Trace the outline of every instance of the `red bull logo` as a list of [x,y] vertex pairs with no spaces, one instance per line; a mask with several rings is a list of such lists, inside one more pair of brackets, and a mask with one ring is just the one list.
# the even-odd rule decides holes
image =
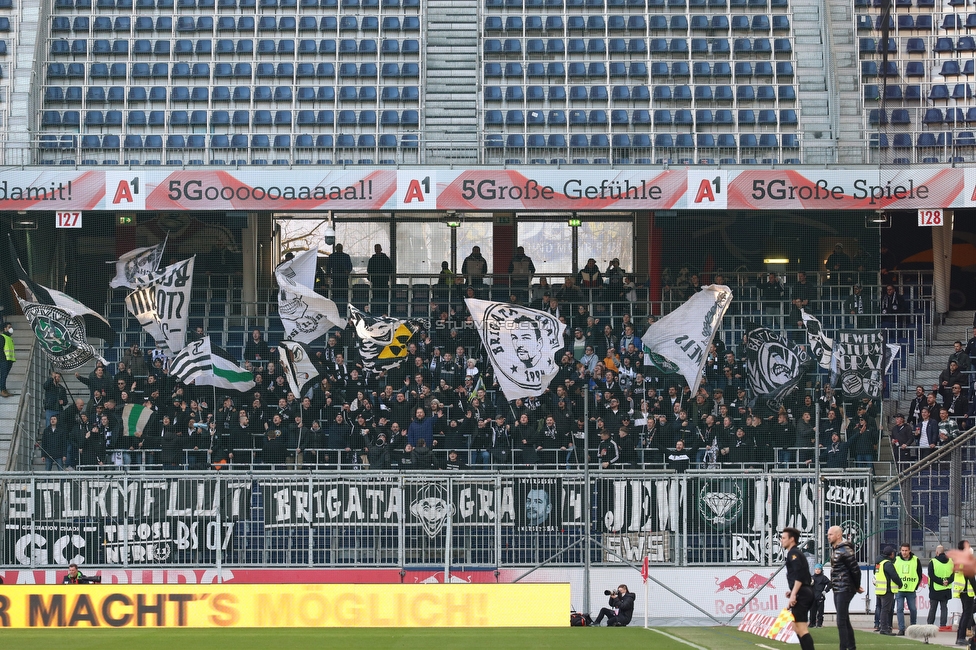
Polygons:
[[715,578],[717,588],[715,593],[726,591],[742,594],[750,594],[758,590],[768,583],[771,577],[755,573],[749,570],[741,570],[724,579]]

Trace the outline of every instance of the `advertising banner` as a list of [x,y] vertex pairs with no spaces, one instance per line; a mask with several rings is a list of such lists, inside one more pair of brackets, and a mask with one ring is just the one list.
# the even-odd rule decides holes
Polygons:
[[226,170],[208,169],[102,171],[11,171],[0,174],[0,210],[165,210],[379,211],[429,210],[570,210],[574,211],[707,209],[724,210],[868,210],[970,207],[976,204],[976,170],[940,167],[903,169],[788,169],[724,170],[701,168],[650,169],[630,166],[618,170],[484,169],[453,170],[337,169]]
[[[358,584],[331,585],[311,584],[289,585],[109,585],[23,586],[5,587],[0,595],[0,627],[14,628],[177,627],[204,628],[241,627],[566,627],[571,603],[569,583],[524,585],[438,584],[377,586]],[[546,607],[526,608],[526,602],[546,602]]]

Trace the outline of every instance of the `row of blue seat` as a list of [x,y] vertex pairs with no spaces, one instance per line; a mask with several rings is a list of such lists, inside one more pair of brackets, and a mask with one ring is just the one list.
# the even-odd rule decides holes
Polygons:
[[[194,41],[189,39],[161,40],[138,39],[131,41],[132,55],[151,55],[168,57],[171,53],[175,55],[237,55],[294,56],[296,52],[300,55],[333,55],[338,54],[383,55],[420,55],[419,39],[384,39],[379,41],[372,39],[323,39],[317,42],[311,38],[297,41],[290,39],[258,39],[256,45],[254,39],[220,39],[215,42],[209,39],[201,39]],[[72,56],[87,55],[90,49],[92,55],[115,55],[128,56],[130,52],[130,40],[92,39],[90,48],[88,39],[55,39],[50,42],[50,55],[55,56]]]
[[[788,38],[776,38],[771,41],[767,38],[736,38],[730,46],[729,40],[724,38],[694,38],[690,39],[682,38],[653,38],[648,42],[642,38],[623,39],[617,38],[605,40],[601,38],[581,39],[553,39],[529,39],[524,41],[524,54],[530,55],[574,53],[601,54],[609,53],[654,54],[702,54],[725,55],[731,53],[735,55],[750,54],[768,55],[773,54],[788,54],[792,52],[792,41]],[[498,39],[489,38],[483,41],[483,51],[486,56],[523,54],[523,40],[518,38]]]
[[[899,77],[899,62],[888,60],[882,69],[879,68],[879,62],[871,60],[861,61],[861,75],[866,78],[882,76],[887,77]],[[946,60],[937,74],[944,77],[961,76],[973,76],[976,69],[973,59],[967,59],[961,67],[958,60]],[[908,78],[926,78],[928,71],[926,64],[920,61],[906,61],[904,75]]]
[[[855,0],[855,7],[858,8],[873,6],[877,8],[881,8],[886,0]],[[931,9],[935,7],[935,0],[916,0],[916,6],[920,8],[927,8]],[[896,8],[908,8],[912,7],[912,0],[893,0],[892,5]],[[947,4],[950,6],[965,6],[968,0],[948,0]]]
[[[943,54],[957,52],[976,52],[976,38],[969,36],[962,36],[955,43],[951,37],[937,37],[932,52]],[[866,38],[859,38],[859,53],[864,54],[881,53],[885,46],[882,39]],[[907,54],[924,54],[926,50],[926,38],[907,38],[904,51]],[[887,49],[889,53],[898,53],[898,40],[894,38],[887,38]]]
[[[296,65],[292,63],[258,63],[253,68],[251,63],[241,62],[235,64],[219,63],[214,64],[212,79],[232,78],[249,80],[253,78],[336,78],[336,68],[333,63],[300,63]],[[208,79],[212,77],[210,63],[196,63],[176,62],[170,67],[170,63],[133,63],[131,69],[131,79]],[[338,78],[375,80],[378,76],[384,78],[419,78],[420,72],[418,63],[384,63],[379,66],[374,63],[339,63]],[[81,63],[49,63],[47,70],[47,79],[86,79],[85,66]],[[127,79],[126,63],[111,64],[93,63],[89,71],[88,79]]]
[[[927,97],[930,100],[964,100],[973,97],[973,90],[971,84],[956,84],[951,92],[946,84],[937,84],[930,87]],[[921,85],[912,85],[902,86],[895,84],[887,84],[884,90],[884,96],[885,100],[908,101],[921,101],[923,97],[923,90]],[[868,84],[864,86],[863,94],[866,101],[876,101],[881,99],[881,91],[879,86],[875,84]]]
[[562,33],[566,30],[573,31],[605,32],[624,31],[634,32],[655,31],[685,32],[689,30],[715,32],[742,31],[751,32],[790,31],[789,16],[781,14],[771,15],[761,14],[750,17],[746,15],[731,16],[719,15],[710,16],[700,15],[691,16],[690,24],[686,15],[674,15],[669,18],[663,15],[652,15],[645,19],[644,15],[611,15],[605,18],[601,15],[581,16],[568,16],[564,23],[563,16],[525,16],[506,16],[487,16],[484,21],[484,32],[520,32],[554,31]]
[[[371,148],[394,149],[398,147],[398,137],[393,134],[384,134],[377,136],[367,134],[356,136],[347,134],[331,135],[296,134],[293,140],[292,135],[242,134],[217,134],[209,137],[210,149],[266,150],[271,148],[286,149],[293,146],[297,149]],[[115,134],[99,135],[90,134],[80,136],[80,145],[82,149],[160,149],[164,148],[163,136],[130,134],[123,137]],[[165,148],[170,150],[207,149],[207,135],[166,135]],[[64,136],[42,135],[39,140],[39,149],[75,149],[78,144],[78,136]],[[405,134],[400,137],[400,147],[416,148],[418,135]]]
[[[960,123],[976,123],[976,107],[971,107],[967,109],[948,109],[943,113],[937,109],[932,109],[940,112],[928,114],[928,108],[923,116],[929,118],[928,124],[934,124],[947,123],[951,124]],[[893,109],[889,115],[887,110],[873,109],[869,111],[868,121],[870,125],[886,124],[899,125],[908,125],[912,124],[911,112],[907,109]]]
[[485,0],[484,6],[489,9],[502,8],[514,9],[565,8],[569,9],[584,8],[599,10],[626,7],[633,9],[662,9],[666,7],[672,9],[705,9],[742,8],[763,9],[767,8],[786,9],[789,5],[788,0]]
[[[340,6],[345,9],[365,9],[394,8],[421,9],[420,0],[340,0],[312,0],[55,0],[54,5],[56,12],[77,10],[90,11],[93,7],[104,10],[130,10],[134,9],[150,11],[161,10],[181,10],[246,9],[336,9]],[[10,8],[12,0],[0,0],[0,8]]]
[[[893,31],[896,27],[900,31],[932,31],[934,26],[933,15],[927,14],[916,16],[909,14],[898,14],[896,23],[895,17],[888,17],[888,28]],[[956,14],[947,14],[943,18],[940,28],[947,31],[958,29],[971,29],[976,28],[976,14],[969,14],[964,18]],[[865,14],[859,14],[856,19],[856,23],[858,31],[881,31],[883,24],[882,16],[873,16]]]
[[148,88],[141,86],[118,86],[108,87],[107,91],[101,87],[90,87],[87,92],[80,86],[47,86],[44,92],[44,102],[46,106],[56,106],[62,104],[80,104],[86,100],[92,103],[165,103],[168,97],[172,103],[195,102],[231,102],[247,104],[269,102],[291,102],[293,98],[297,103],[334,102],[337,98],[341,101],[374,102],[378,99],[384,102],[419,102],[419,86],[384,86],[378,95],[375,86],[340,86],[337,91],[335,86],[301,86],[294,89],[290,86],[259,86],[253,87],[241,85],[232,90],[227,86],[174,86],[171,91],[164,86],[155,86]]
[[[686,61],[671,62],[655,61],[650,66],[650,76],[655,79],[672,78],[690,78],[693,71],[696,77],[709,76],[716,78],[732,78],[734,69],[736,80],[754,77],[773,77],[774,71],[777,78],[792,78],[794,74],[793,64],[789,61],[767,62],[738,61],[733,63],[725,61],[697,61],[690,64]],[[510,62],[503,65],[499,62],[485,62],[483,68],[484,78],[541,78],[565,78],[567,74],[567,64],[560,62],[529,62],[524,65],[519,62]],[[621,62],[610,62],[608,67],[604,62],[568,62],[569,77],[602,77],[619,78],[623,77],[648,78],[648,65],[644,62],[636,61],[629,64]]]
[[[484,86],[483,97],[486,102],[503,101],[511,102],[534,101],[542,102],[587,101],[593,102],[622,101],[634,101],[635,97],[628,86],[614,86],[608,94],[607,86],[596,85],[592,86],[571,86],[568,93],[564,86],[550,86],[545,89],[541,86],[510,86],[503,88],[499,86]],[[794,101],[796,97],[795,87],[791,85],[782,85],[778,86],[764,85],[756,87],[749,85],[739,85],[735,87],[724,85],[717,86],[701,85],[694,86],[680,85],[673,88],[665,84],[653,87],[652,98],[656,101],[736,101]],[[644,96],[643,92],[639,92],[639,99]]]
[[[295,114],[290,110],[271,111],[267,110],[246,111],[208,110],[185,111],[179,110],[169,112],[169,127],[274,126],[292,126],[293,122],[299,126],[377,126],[396,126],[419,127],[419,112],[415,110],[385,110],[378,113],[374,110],[353,111],[347,110],[336,111],[330,110],[301,110]],[[124,115],[122,110],[89,110],[85,112],[84,125],[90,127],[119,127],[123,125],[123,119],[128,126],[166,126],[166,111],[127,110]],[[63,126],[80,127],[80,112],[45,110],[42,114],[42,128],[54,128]]]
[[936,125],[945,123],[950,124],[976,121],[969,118],[976,118],[976,106],[967,110],[962,108],[952,108],[946,109],[944,113],[942,109],[934,108],[925,109],[922,119],[923,124],[934,124]]
[[685,109],[672,111],[666,109],[646,110],[640,109],[629,111],[621,109],[608,112],[603,109],[559,111],[525,111],[512,109],[504,112],[500,110],[485,110],[483,123],[487,126],[559,126],[568,124],[581,126],[634,125],[669,125],[726,124],[774,126],[778,125],[793,126],[798,124],[797,112],[793,109],[765,109],[757,111],[750,109],[738,109],[736,122],[732,122],[732,110],[726,109],[713,112],[709,109],[689,110]]
[[[938,133],[928,132],[919,133],[914,143],[910,133],[904,133],[894,134],[890,141],[890,147],[908,149],[917,147],[921,148],[930,147],[945,147],[976,146],[976,136],[973,131],[964,131],[959,133],[954,137],[952,132],[942,132]],[[886,133],[873,133],[870,138],[871,146],[885,148],[889,147],[889,139]]]
[[[568,142],[565,135],[555,134],[549,136],[512,134],[505,137],[499,134],[488,134],[485,139],[486,148],[504,147],[509,148],[550,148],[563,149],[567,147],[576,148],[618,149],[623,148],[649,149],[652,145],[650,134],[616,134],[609,138],[604,134],[576,134],[569,136]],[[781,139],[775,134],[739,134],[738,143],[734,134],[679,134],[659,133],[654,135],[653,146],[658,147],[691,148],[707,148],[778,148],[781,142],[784,149],[799,149],[799,138],[794,134],[783,134]]]
[[[360,20],[355,16],[324,16],[320,18],[307,15],[303,16],[283,16],[277,19],[273,16],[260,16],[256,22],[254,16],[241,16],[236,19],[230,16],[200,16],[196,18],[189,16],[178,17],[174,26],[177,32],[236,32],[240,33],[271,32],[287,33],[353,31],[372,32],[381,31],[420,31],[420,16],[384,16],[381,21],[378,17],[364,17]],[[154,19],[149,16],[136,16],[134,24],[130,16],[99,16],[92,19],[88,16],[52,16],[51,33],[98,33],[105,32],[128,33],[134,28],[135,32],[153,32],[171,34],[174,29],[173,16],[159,16]]]

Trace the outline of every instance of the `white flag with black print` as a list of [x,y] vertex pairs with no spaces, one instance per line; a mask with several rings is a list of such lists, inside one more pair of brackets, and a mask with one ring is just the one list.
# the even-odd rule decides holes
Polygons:
[[348,322],[355,332],[359,344],[357,349],[362,360],[364,367],[377,371],[387,370],[398,367],[408,356],[407,345],[416,332],[424,325],[412,321],[386,317],[374,317],[361,311],[350,304]]
[[296,341],[284,340],[279,343],[279,363],[293,394],[300,399],[304,396],[311,387],[322,377],[322,373],[313,360],[313,355],[305,345]]
[[541,311],[507,303],[469,299],[464,299],[495,371],[495,377],[507,400],[538,396],[544,392],[558,372],[559,368],[554,359],[555,355],[564,345],[563,336],[566,326],[553,315]]
[[75,370],[92,360],[99,360],[108,364],[88,342],[86,328],[84,320],[55,305],[46,305],[18,299],[24,314],[41,347],[51,358],[53,364],[61,370],[68,371]]
[[[325,335],[333,328],[345,329],[346,320],[340,317],[336,304],[331,300],[317,294],[313,289],[315,262],[318,250],[310,249],[279,265],[274,274],[279,286],[278,312],[285,330],[285,338],[305,343],[310,343]],[[308,285],[308,270],[310,260],[312,282]]]
[[691,394],[695,395],[701,382],[708,351],[717,330],[733,298],[731,290],[726,285],[707,285],[683,304],[650,326],[641,338],[646,362],[669,373],[674,365],[691,388]]
[[156,286],[144,286],[127,295],[124,302],[127,310],[139,323],[143,330],[156,341],[163,341],[164,339],[160,326],[156,300]]
[[110,287],[115,288],[124,287],[135,289],[151,282],[161,262],[166,244],[166,239],[159,244],[149,247],[135,249],[124,254],[116,261],[116,276],[110,282]]
[[801,315],[807,334],[807,339],[810,350],[813,357],[821,368],[830,370],[834,362],[834,356],[833,352],[834,346],[833,340],[827,336],[823,329],[822,325],[818,319],[804,310],[801,310]]
[[212,369],[213,364],[212,360],[211,341],[209,335],[191,343],[173,357],[170,363],[170,375],[179,381],[185,383],[189,383]]

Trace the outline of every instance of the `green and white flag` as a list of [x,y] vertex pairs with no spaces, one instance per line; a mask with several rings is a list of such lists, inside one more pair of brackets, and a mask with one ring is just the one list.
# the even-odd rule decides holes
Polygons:
[[124,409],[123,418],[124,431],[126,436],[134,436],[137,431],[143,431],[155,413],[152,408],[134,404],[127,404]]
[[238,391],[246,391],[254,387],[253,375],[238,365],[237,361],[221,348],[211,343],[210,337],[206,336],[202,339],[195,341],[187,346],[173,358],[170,368],[171,375],[185,383],[193,381],[197,386],[206,385]]

